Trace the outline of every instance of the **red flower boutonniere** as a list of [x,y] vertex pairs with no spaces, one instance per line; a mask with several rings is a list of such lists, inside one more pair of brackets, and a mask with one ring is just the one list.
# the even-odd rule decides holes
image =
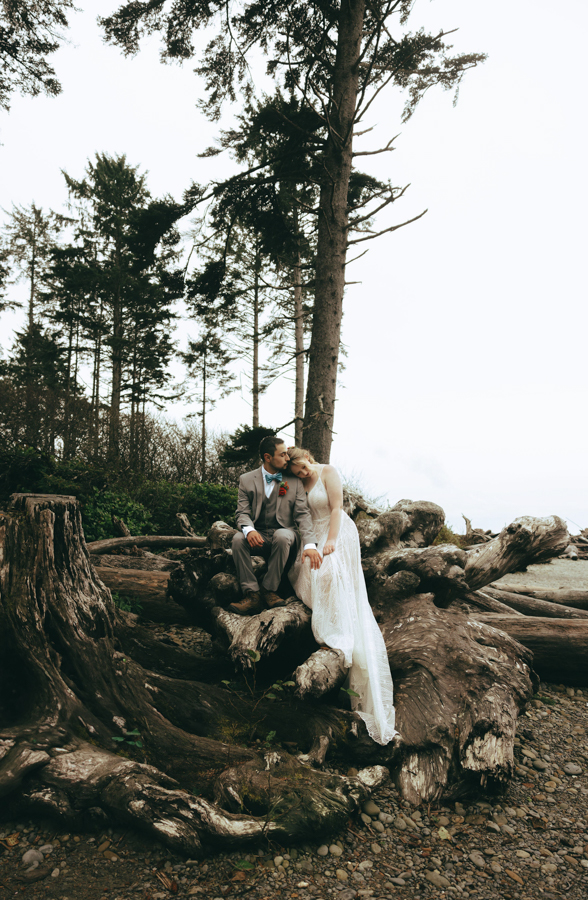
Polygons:
[[288,483],[286,482],[281,482],[279,488],[279,495],[280,497],[285,496],[288,490]]

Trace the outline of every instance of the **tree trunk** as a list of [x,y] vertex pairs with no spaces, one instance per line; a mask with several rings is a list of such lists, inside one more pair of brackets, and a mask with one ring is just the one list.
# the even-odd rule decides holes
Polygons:
[[474,590],[492,582],[509,573],[523,570],[532,562],[536,563],[553,558],[565,549],[569,543],[569,535],[564,521],[556,516],[542,518],[522,517],[517,519],[490,542],[475,547],[466,552],[465,578],[469,587]]
[[90,556],[91,561],[94,566],[111,568],[116,569],[125,569],[149,571],[171,571],[179,565],[179,562],[152,554],[147,554],[143,556],[109,555],[111,554],[94,554]]
[[533,598],[557,604],[562,604],[580,609],[588,609],[588,590],[562,589],[538,589],[529,585],[511,584],[503,580],[492,586],[494,589],[520,595],[527,595]]
[[96,573],[103,583],[112,591],[141,600],[150,600],[165,601],[167,585],[169,580],[169,572],[120,569],[99,566],[95,568]]
[[295,444],[298,448],[303,446],[304,387],[304,316],[302,298],[301,267],[300,234],[298,228],[298,210],[294,208],[294,218],[297,244],[296,251],[296,259],[294,267],[294,306],[295,328],[295,406],[294,410],[295,426]]
[[259,330],[259,284],[260,260],[259,248],[257,246],[255,255],[254,268],[253,314],[253,352],[252,375],[252,424],[253,428],[259,427],[259,396],[260,392],[259,381],[259,345],[260,341]]
[[352,163],[353,130],[358,90],[359,61],[365,11],[365,0],[350,0],[340,4],[337,46],[332,82],[333,86],[328,109],[328,137],[323,159],[324,173],[319,202],[315,302],[310,350],[303,438],[304,444],[319,462],[329,463],[334,418],[348,234],[348,189]]
[[553,618],[583,618],[588,619],[588,610],[574,608],[560,603],[556,603],[522,594],[514,593],[496,589],[491,586],[486,586],[483,593],[499,601],[503,604],[526,615]]

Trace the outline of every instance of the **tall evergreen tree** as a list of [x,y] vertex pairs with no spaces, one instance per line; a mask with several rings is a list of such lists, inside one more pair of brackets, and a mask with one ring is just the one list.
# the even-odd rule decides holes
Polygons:
[[[78,255],[71,270],[71,278],[80,284],[92,313],[98,312],[98,326],[93,328],[92,338],[97,355],[94,367],[93,401],[98,409],[100,401],[100,361],[104,347],[108,350],[111,372],[108,434],[109,456],[113,464],[118,464],[120,457],[121,410],[126,395],[130,401],[135,453],[139,421],[146,404],[168,379],[167,364],[172,352],[169,330],[172,302],[183,293],[183,280],[176,268],[178,235],[172,225],[183,211],[169,199],[150,202],[144,176],[122,156],[110,157],[105,154],[96,154],[96,161],[88,163],[85,178],[79,181],[64,173],[71,197],[75,200],[87,223],[79,237]],[[86,331],[92,322],[93,316],[86,311],[83,317]]]
[[189,341],[187,350],[182,355],[190,377],[196,380],[199,386],[199,391],[196,397],[200,407],[198,414],[201,421],[201,479],[205,482],[207,474],[207,443],[206,418],[208,410],[214,407],[217,399],[211,392],[213,386],[220,394],[220,398],[227,396],[233,389],[234,376],[229,367],[234,360],[227,352],[220,337],[214,328],[207,328],[199,339]]
[[[193,31],[213,27],[217,29],[197,70],[206,80],[207,100],[202,104],[212,118],[218,118],[224,100],[234,101],[239,87],[250,98],[255,90],[248,58],[262,50],[268,58],[268,72],[324,122],[325,135],[318,135],[315,155],[320,187],[313,329],[311,339],[303,441],[322,462],[328,462],[332,440],[347,250],[350,245],[396,229],[399,225],[350,239],[349,185],[355,156],[390,151],[392,140],[377,151],[357,151],[353,145],[366,115],[377,96],[391,84],[408,93],[403,119],[409,119],[425,92],[434,85],[457,89],[466,70],[485,59],[480,53],[451,55],[445,32],[426,34],[422,27],[411,33],[406,28],[415,0],[271,0],[243,0],[233,5],[224,0],[177,3],[172,0],[152,0],[148,3],[127,0],[116,13],[102,20],[107,39],[121,46],[125,53],[137,53],[142,35],[159,32],[165,41],[163,57],[185,59],[194,55]],[[356,217],[366,219],[396,199],[397,193],[391,188],[386,195],[378,191],[364,198],[362,216],[355,210]]]
[[7,263],[11,266],[15,281],[25,281],[28,289],[28,330],[32,331],[34,325],[40,323],[46,311],[46,287],[45,280],[59,234],[68,221],[65,217],[50,210],[46,213],[32,202],[29,208],[13,205],[4,233],[4,255]]

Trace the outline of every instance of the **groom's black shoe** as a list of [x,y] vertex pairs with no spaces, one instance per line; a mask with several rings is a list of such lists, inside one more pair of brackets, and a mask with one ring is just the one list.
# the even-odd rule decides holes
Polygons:
[[228,611],[241,615],[254,615],[260,613],[262,610],[262,605],[259,592],[248,592],[242,601],[232,603],[227,607]]
[[262,598],[268,609],[274,609],[279,607],[283,607],[287,605],[287,601],[282,599],[279,595],[274,592],[267,591],[266,589],[262,588]]

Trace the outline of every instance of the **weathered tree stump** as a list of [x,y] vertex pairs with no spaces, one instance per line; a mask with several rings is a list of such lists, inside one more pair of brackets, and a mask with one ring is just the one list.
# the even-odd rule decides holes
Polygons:
[[[74,823],[103,825],[112,819],[145,829],[175,849],[197,857],[205,846],[229,847],[277,838],[286,843],[298,836],[324,833],[341,824],[386,774],[383,769],[371,770],[352,779],[317,780],[317,773],[280,748],[279,757],[255,750],[250,743],[278,730],[282,739],[304,749],[312,747],[322,734],[343,735],[350,725],[350,714],[328,708],[298,710],[300,703],[293,698],[282,704],[162,672],[145,669],[116,645],[133,645],[128,617],[118,615],[108,590],[96,575],[85,546],[79,510],[74,497],[15,495],[10,506],[0,513],[0,681],[4,687],[0,697],[0,793],[6,810],[38,812]],[[268,770],[280,785],[280,765],[295,775],[297,790],[281,799],[280,819],[276,819],[273,801],[250,815],[243,804],[237,812],[220,808],[213,795],[223,796],[220,776],[229,766],[237,772],[242,788]],[[170,668],[185,675],[194,657],[179,650],[166,660]],[[239,773],[245,762],[253,765]]]

